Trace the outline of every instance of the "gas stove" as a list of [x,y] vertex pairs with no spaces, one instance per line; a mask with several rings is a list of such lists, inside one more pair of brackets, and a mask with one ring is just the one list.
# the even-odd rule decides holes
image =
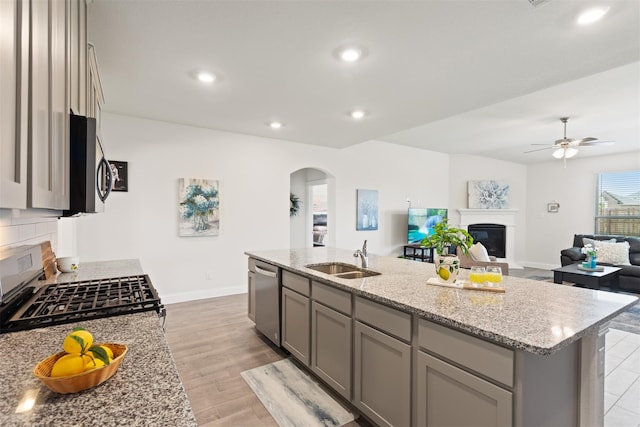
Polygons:
[[0,282],[1,286],[0,301],[0,333],[4,333],[101,318],[147,311],[156,311],[160,316],[165,317],[165,310],[156,291],[147,275],[140,275],[38,285],[38,279],[42,274],[42,264],[39,245],[15,251],[0,259]]

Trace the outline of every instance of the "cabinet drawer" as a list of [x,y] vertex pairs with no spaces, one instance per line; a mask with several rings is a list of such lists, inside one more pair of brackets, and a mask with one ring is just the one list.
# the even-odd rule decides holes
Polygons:
[[514,384],[514,351],[434,323],[421,319],[418,328],[418,340],[420,347],[430,352],[441,356],[449,360],[495,380],[512,388]]
[[333,309],[349,316],[351,316],[351,294],[333,287],[314,281],[312,281],[312,293],[313,299]]
[[283,269],[282,274],[282,285],[291,289],[303,295],[308,296],[310,295],[310,279],[290,272]]
[[393,308],[356,296],[355,313],[356,318],[377,328],[385,332],[410,343],[411,340],[411,315]]

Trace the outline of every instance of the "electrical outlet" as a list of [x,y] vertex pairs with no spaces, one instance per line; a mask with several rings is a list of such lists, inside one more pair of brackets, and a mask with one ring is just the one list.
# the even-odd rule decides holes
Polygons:
[[205,275],[205,280],[213,280],[213,276],[211,272],[206,272]]

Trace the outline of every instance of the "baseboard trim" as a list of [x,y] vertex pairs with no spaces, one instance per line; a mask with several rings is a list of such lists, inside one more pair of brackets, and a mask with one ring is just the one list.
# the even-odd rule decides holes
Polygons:
[[182,293],[178,293],[165,295],[160,295],[163,304],[170,304],[197,300],[238,294],[247,293],[247,287],[246,286],[239,286],[211,289],[204,291],[198,291]]
[[531,262],[526,261],[521,263],[526,267],[542,269],[551,270],[555,268],[559,268],[561,266],[557,264],[551,264],[535,262]]

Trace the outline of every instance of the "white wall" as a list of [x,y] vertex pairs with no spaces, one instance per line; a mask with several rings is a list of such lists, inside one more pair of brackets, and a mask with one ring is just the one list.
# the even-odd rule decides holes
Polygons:
[[[583,158],[578,157],[568,160],[565,169],[561,161],[532,165],[527,168],[527,224],[526,265],[542,268],[554,268],[560,265],[560,251],[571,246],[574,234],[586,234],[594,232],[594,218],[596,202],[597,173],[640,169],[640,152],[626,154]],[[547,213],[547,204],[553,201],[559,202],[560,206],[558,213]]]
[[[436,182],[449,179],[449,155],[373,141],[340,150],[108,114],[103,115],[102,132],[108,159],[129,162],[129,191],[114,193],[108,200],[106,213],[76,218],[77,248],[81,261],[138,258],[166,303],[245,291],[247,261],[243,251],[290,247],[289,193],[291,172],[308,167],[325,171],[335,178],[336,236],[335,246],[356,249],[368,238],[371,253],[399,255],[406,238],[406,199],[420,200],[427,206],[448,206],[448,191],[441,191]],[[182,238],[177,236],[177,180],[182,177],[204,178],[220,180],[220,234],[216,237]],[[357,188],[378,189],[380,221],[378,231],[355,231]]]

